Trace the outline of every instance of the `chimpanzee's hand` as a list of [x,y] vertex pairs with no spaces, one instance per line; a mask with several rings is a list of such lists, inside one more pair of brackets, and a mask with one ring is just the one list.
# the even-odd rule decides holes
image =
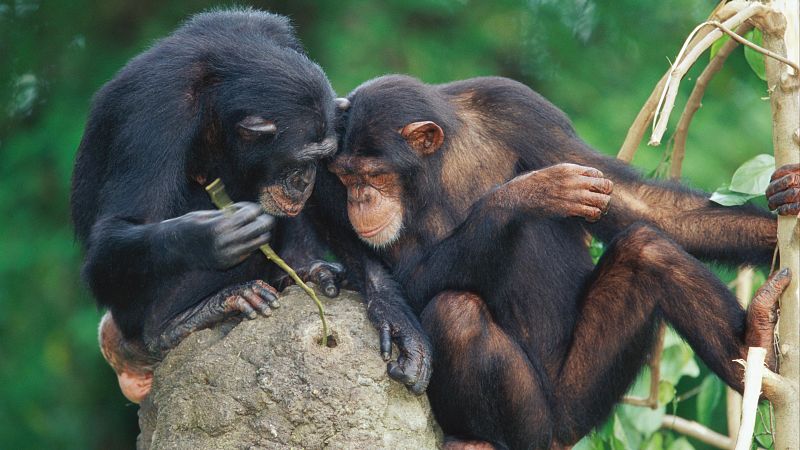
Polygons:
[[[427,337],[417,324],[410,322],[403,314],[395,316],[391,322],[383,321],[379,327],[381,356],[387,363],[387,373],[391,378],[404,384],[415,395],[423,394],[428,385],[432,371],[432,347]],[[399,352],[396,361],[392,361],[392,341],[396,344]]]
[[772,176],[771,181],[766,191],[769,207],[772,210],[776,210],[779,215],[800,215],[800,164],[790,164],[778,168]]
[[520,175],[508,182],[497,191],[498,199],[502,206],[518,208],[529,210],[532,214],[555,217],[582,217],[591,223],[597,221],[607,212],[614,184],[597,169],[573,164],[564,163]]
[[[300,278],[305,282],[312,282],[316,284],[326,297],[333,298],[339,295],[340,282],[344,279],[345,269],[341,264],[329,262],[322,260],[313,260],[307,266],[295,267],[295,271]],[[280,276],[275,284],[281,290],[294,283],[287,273]]]
[[233,204],[227,211],[210,210],[194,211],[176,218],[167,220],[160,223],[165,248],[169,251],[181,253],[190,265],[211,269],[224,270],[242,262],[262,245],[270,241],[271,231],[275,224],[275,219],[264,212],[258,204],[247,202]]

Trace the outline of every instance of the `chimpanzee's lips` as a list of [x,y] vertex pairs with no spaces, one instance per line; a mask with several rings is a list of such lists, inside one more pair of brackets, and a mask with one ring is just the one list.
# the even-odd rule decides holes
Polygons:
[[272,198],[275,203],[287,216],[292,217],[297,216],[301,211],[304,205],[303,203],[297,204],[287,200],[284,196],[277,196],[272,193],[274,192],[269,192]]
[[396,214],[391,215],[386,222],[374,228],[367,230],[356,230],[358,234],[362,237],[366,238],[370,238],[378,234],[391,224],[395,218]]

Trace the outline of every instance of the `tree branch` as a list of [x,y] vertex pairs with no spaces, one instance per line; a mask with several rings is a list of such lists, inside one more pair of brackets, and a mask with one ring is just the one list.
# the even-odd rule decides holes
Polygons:
[[670,415],[665,415],[662,419],[662,428],[672,430],[685,435],[696,439],[704,443],[718,448],[727,450],[731,448],[733,443],[729,437],[714,431],[697,422],[684,419],[678,416]]
[[[721,69],[728,57],[738,45],[738,41],[730,40],[723,45],[698,78],[681,115],[674,136],[673,147],[670,168],[670,178],[675,179],[680,179],[682,163],[685,155],[685,148],[688,134],[688,130],[695,113],[702,106],[701,102],[709,82]],[[745,23],[736,30],[740,33],[746,33],[754,27],[751,24]]]

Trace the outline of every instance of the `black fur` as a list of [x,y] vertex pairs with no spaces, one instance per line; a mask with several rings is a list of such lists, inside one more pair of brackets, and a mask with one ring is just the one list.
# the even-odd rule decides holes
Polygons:
[[[167,321],[228,285],[269,277],[264,255],[254,255],[241,264],[220,270],[202,262],[214,234],[198,220],[184,215],[192,211],[215,209],[201,184],[222,177],[233,200],[257,202],[262,188],[286,182],[288,176],[310,163],[296,155],[303,146],[333,136],[333,90],[321,69],[306,56],[287,18],[247,8],[201,13],[133,59],[96,93],[75,163],[71,201],[73,220],[77,236],[87,253],[83,274],[99,304],[109,308],[126,338],[140,340],[146,328],[151,337],[162,332]],[[310,237],[289,236],[300,218],[281,219],[274,246],[299,257],[316,251]],[[237,122],[250,115],[268,118],[278,127],[275,134],[246,141],[237,134]],[[302,249],[284,247],[289,240],[308,246]],[[290,255],[290,264],[303,263]],[[196,230],[193,235],[179,230]]]
[[[774,242],[775,222],[769,213],[751,207],[725,208],[710,203],[706,195],[677,185],[646,180],[624,164],[596,152],[578,138],[564,113],[521,83],[501,78],[481,78],[433,86],[405,76],[386,76],[366,83],[349,95],[351,105],[342,128],[341,155],[381,158],[403,179],[405,228],[398,241],[384,249],[360,251],[380,259],[406,292],[411,304],[394,308],[421,314],[436,355],[429,393],[437,417],[446,433],[514,448],[549,448],[552,442],[568,446],[601,422],[631,383],[650,348],[655,325],[662,316],[687,338],[702,358],[731,385],[741,387],[732,361],[743,345],[745,313],[727,288],[690,254],[729,263],[769,263]],[[560,217],[521,209],[505,208],[493,200],[511,177],[562,163],[571,163],[598,168],[615,183],[609,213],[594,225],[576,217]],[[472,175],[498,181],[481,193],[443,183],[449,152],[466,152],[451,143],[470,128],[480,134],[481,160],[457,166]],[[409,122],[435,120],[445,132],[445,144],[431,156],[419,156],[397,132]],[[339,202],[335,229],[347,235],[344,188],[332,182],[321,195]],[[609,243],[609,250],[596,269],[587,251],[588,233]],[[483,163],[508,154],[514,155],[509,175],[490,173]],[[465,206],[453,191],[473,198]],[[444,233],[430,226],[434,217]]]

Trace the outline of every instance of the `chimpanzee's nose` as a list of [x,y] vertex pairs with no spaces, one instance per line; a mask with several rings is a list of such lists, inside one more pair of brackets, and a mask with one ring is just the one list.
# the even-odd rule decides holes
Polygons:
[[297,192],[302,193],[313,183],[315,175],[315,168],[313,165],[309,165],[305,170],[297,172],[290,177],[288,181],[291,188]]

